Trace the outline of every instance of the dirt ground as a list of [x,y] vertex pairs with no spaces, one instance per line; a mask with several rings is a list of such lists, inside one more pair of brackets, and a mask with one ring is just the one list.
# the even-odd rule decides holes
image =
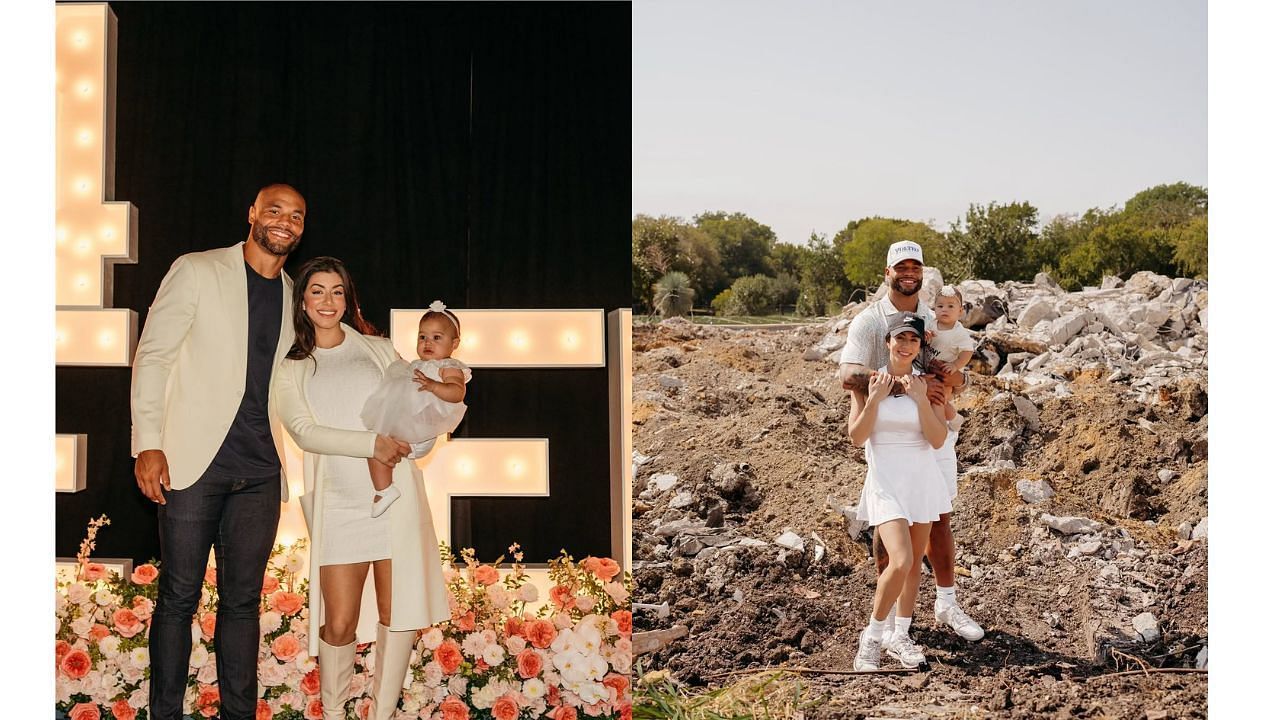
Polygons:
[[[957,405],[967,417],[956,446],[961,475],[954,513],[960,603],[988,632],[974,644],[938,627],[932,615],[933,581],[926,571],[912,633],[930,661],[928,672],[897,675],[804,675],[803,683],[818,703],[803,717],[1205,718],[1208,674],[1154,669],[1195,667],[1197,654],[1207,647],[1207,541],[1178,537],[1207,513],[1207,389],[1200,379],[1178,383],[1150,407],[1129,399],[1101,370],[1066,378],[1062,395],[1043,402],[1033,423],[1017,411],[1018,381],[976,375]],[[818,325],[779,330],[725,330],[678,323],[634,328],[634,406],[636,603],[668,604],[670,617],[637,610],[637,631],[686,625],[690,634],[641,659],[642,669],[666,668],[689,687],[718,687],[734,681],[733,672],[781,666],[850,670],[874,591],[875,573],[864,534],[853,540],[837,507],[855,504],[867,468],[844,432],[850,402],[835,378],[835,364],[801,358],[828,330]],[[656,528],[686,520],[700,525],[701,552],[682,553]],[[1063,535],[1046,527],[1040,514],[1089,517],[1103,528],[1089,537]],[[1019,480],[1047,480],[1056,495],[1035,506],[1023,500],[1016,488]],[[1143,641],[1130,620],[1145,610],[1159,620],[1160,639]],[[788,530],[805,540],[804,551],[787,550],[772,542]],[[678,479],[674,487],[657,493],[651,479],[669,473]]]

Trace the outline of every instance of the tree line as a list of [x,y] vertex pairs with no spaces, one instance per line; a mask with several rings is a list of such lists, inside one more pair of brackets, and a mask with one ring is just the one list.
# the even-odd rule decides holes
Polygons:
[[834,315],[861,290],[870,291],[881,283],[887,246],[903,239],[920,243],[928,264],[939,268],[948,283],[972,278],[997,281],[1032,279],[1037,272],[1046,272],[1068,291],[1099,284],[1107,274],[1125,278],[1143,269],[1166,275],[1208,278],[1208,189],[1182,182],[1159,185],[1140,191],[1121,206],[1056,216],[1041,224],[1038,210],[1028,202],[973,204],[944,231],[918,221],[874,216],[851,221],[831,236],[814,232],[803,246],[778,241],[772,229],[741,212],[707,211],[688,221],[678,217],[636,215],[632,230],[632,298],[635,309],[669,316],[688,313],[693,307],[708,308],[721,315],[763,315],[791,309],[801,316]]

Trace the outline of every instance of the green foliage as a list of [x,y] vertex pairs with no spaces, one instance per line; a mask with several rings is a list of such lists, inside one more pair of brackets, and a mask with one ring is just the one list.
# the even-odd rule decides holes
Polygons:
[[731,280],[754,274],[766,274],[770,271],[769,258],[776,242],[776,236],[772,229],[740,212],[729,214],[723,211],[702,213],[694,218],[694,225],[709,236],[719,254],[720,264],[723,274],[710,289],[717,293],[726,287]]
[[1008,280],[1028,280],[1037,272],[1032,260],[1033,248],[1036,242],[1037,209],[1028,202],[1017,202],[1006,204],[992,202],[985,206],[970,204],[963,225],[957,220],[947,234],[946,253],[949,267],[944,270],[944,276],[951,282],[969,278],[978,278],[1001,282]]
[[1174,248],[1174,260],[1181,273],[1187,276],[1203,279],[1208,278],[1208,219],[1206,214],[1194,218],[1172,231],[1171,235]]
[[928,265],[940,252],[943,244],[941,234],[924,223],[890,218],[874,217],[863,219],[849,224],[854,228],[848,241],[842,242],[840,249],[845,277],[853,286],[876,287],[883,282],[886,256],[889,246],[898,241],[909,240],[920,244]]
[[835,243],[816,233],[812,233],[806,244],[801,250],[799,261],[799,292],[796,302],[796,313],[803,316],[833,315],[838,313],[853,291],[853,286],[843,272],[840,254]]
[[729,315],[732,307],[733,299],[733,291],[730,289],[725,289],[715,296],[711,302],[711,306],[716,315]]
[[645,306],[649,301],[654,283],[669,272],[683,272],[687,277],[696,297],[709,298],[714,294],[713,290],[725,282],[719,254],[711,237],[697,228],[677,218],[669,216],[652,217],[638,214],[633,220],[632,233],[632,303],[637,306]]
[[740,315],[761,315],[775,311],[778,305],[781,290],[776,279],[760,274],[757,274],[736,279],[731,287],[732,295],[726,306],[727,314]]
[[663,275],[653,286],[653,306],[664,319],[670,317],[687,314],[692,308],[694,291],[690,286],[688,276],[684,273],[676,271]]

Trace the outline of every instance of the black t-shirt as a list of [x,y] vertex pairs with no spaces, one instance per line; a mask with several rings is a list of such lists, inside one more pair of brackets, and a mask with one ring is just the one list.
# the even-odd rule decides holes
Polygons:
[[248,306],[248,347],[245,391],[236,416],[218,452],[210,465],[210,469],[228,475],[242,477],[265,477],[280,472],[280,462],[271,435],[268,414],[268,391],[275,351],[278,345],[283,307],[282,275],[272,279],[262,277],[246,263]]

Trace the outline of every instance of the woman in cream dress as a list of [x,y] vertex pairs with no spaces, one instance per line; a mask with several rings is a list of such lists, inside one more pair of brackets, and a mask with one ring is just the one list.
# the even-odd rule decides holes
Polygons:
[[[409,458],[424,455],[435,439],[414,446],[365,430],[358,414],[369,394],[376,388],[386,368],[399,359],[389,339],[376,336],[360,314],[353,283],[342,262],[323,256],[304,263],[294,284],[293,315],[297,340],[278,372],[275,401],[284,426],[304,453],[305,490],[300,500],[311,538],[309,608],[309,654],[318,656],[325,719],[344,718],[359,629],[362,641],[377,609],[372,718],[385,720],[396,711],[416,631],[450,617],[436,535],[427,505],[420,469]],[[370,480],[366,458],[374,458],[394,468],[394,480],[404,495],[376,519],[369,514]],[[360,607],[370,568],[377,600],[376,608]]]

